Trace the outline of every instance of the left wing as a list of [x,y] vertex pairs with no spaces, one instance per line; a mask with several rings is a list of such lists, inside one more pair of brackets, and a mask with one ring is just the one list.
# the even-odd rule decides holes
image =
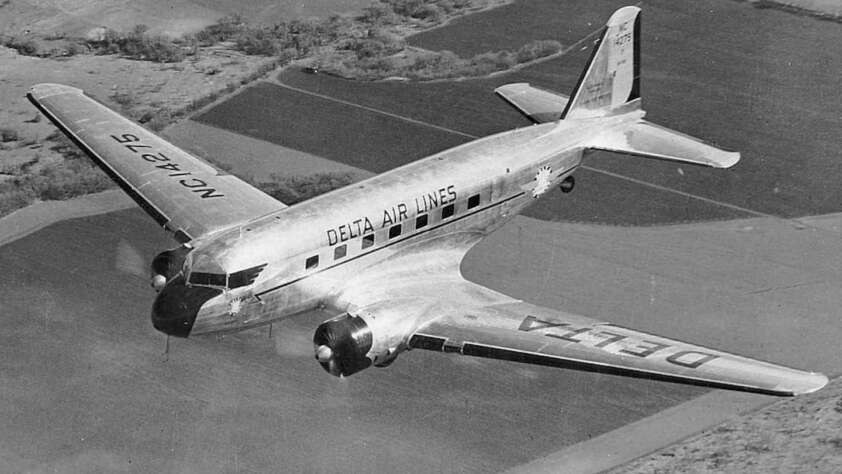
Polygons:
[[[805,372],[646,333],[582,316],[545,308],[521,301],[464,279],[458,269],[464,253],[482,236],[463,233],[421,244],[363,272],[342,284],[337,308],[355,315],[367,315],[369,322],[390,333],[397,332],[407,347],[543,365],[776,395],[794,395],[812,392],[824,386],[829,380],[822,374]],[[399,345],[393,340],[387,346]]]
[[810,373],[654,335],[577,315],[552,310],[523,302],[517,301],[475,307],[459,312],[449,313],[419,328],[410,338],[410,347],[558,367],[685,383],[689,384],[768,394],[789,396],[813,392],[828,383],[827,377],[818,373]]
[[287,206],[265,193],[193,156],[122,116],[84,94],[80,89],[58,84],[37,84],[29,92],[26,97],[116,182],[137,203],[164,228],[174,233],[176,239],[183,243],[205,234],[256,218]]

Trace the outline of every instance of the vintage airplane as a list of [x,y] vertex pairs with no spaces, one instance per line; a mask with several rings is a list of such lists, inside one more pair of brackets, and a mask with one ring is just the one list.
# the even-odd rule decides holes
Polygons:
[[779,395],[792,395],[816,391],[828,382],[824,375],[796,370],[641,332],[599,320],[532,305],[465,280],[459,265],[469,249],[557,185],[569,192],[574,184],[572,175],[588,150],[603,150],[727,169],[739,160],[739,154],[722,151],[698,140],[645,121],[640,99],[639,8],[626,6],[612,14],[570,99],[520,83],[502,86],[495,91],[538,124],[480,139],[289,207],[240,180],[201,161],[67,85],[36,84],[27,95],[31,102],[114,179],[137,203],[180,242],[181,246],[161,253],[152,261],[152,285],[159,291],[151,313],[154,328],[172,336],[240,331],[317,308],[327,308],[338,314],[314,329],[315,358],[331,375],[347,376],[370,366],[387,366],[403,351],[421,349]]

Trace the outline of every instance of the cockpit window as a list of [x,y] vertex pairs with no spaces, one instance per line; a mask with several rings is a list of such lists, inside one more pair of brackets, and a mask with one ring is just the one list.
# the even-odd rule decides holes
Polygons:
[[252,284],[267,264],[263,264],[257,266],[229,274],[228,283],[229,289],[234,289]]
[[266,267],[266,263],[258,266],[248,268],[228,275],[223,274],[200,272],[190,272],[189,284],[207,286],[226,287],[230,289],[238,288],[252,284],[261,272]]
[[192,284],[210,286],[226,286],[226,275],[222,274],[199,272],[192,272],[188,281]]

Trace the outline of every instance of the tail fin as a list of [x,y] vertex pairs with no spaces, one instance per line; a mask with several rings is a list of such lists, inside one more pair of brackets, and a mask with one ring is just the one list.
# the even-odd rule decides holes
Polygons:
[[[633,6],[627,6],[616,11],[609,19],[587,65],[578,82],[561,116],[562,119],[578,119],[610,115],[615,110],[640,98],[640,55],[639,51],[640,33],[640,8]],[[639,100],[635,105],[639,107]]]

